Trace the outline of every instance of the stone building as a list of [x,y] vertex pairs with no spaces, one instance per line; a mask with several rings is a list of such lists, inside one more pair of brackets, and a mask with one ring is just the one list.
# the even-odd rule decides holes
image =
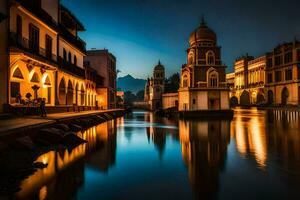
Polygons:
[[260,104],[265,103],[265,95],[264,88],[265,78],[266,56],[261,56],[257,58],[247,55],[237,58],[234,64],[234,72],[226,75],[227,82],[230,88],[230,101],[232,105],[238,104],[243,105]]
[[116,57],[106,49],[98,50],[94,49],[96,50],[91,50],[87,51],[87,55],[84,59],[85,65],[89,66],[95,69],[100,76],[104,77],[104,79],[102,87],[97,88],[97,93],[101,96],[99,99],[99,104],[101,108],[106,109],[116,108],[116,79],[117,75],[116,68]]
[[162,109],[162,94],[164,93],[165,77],[165,69],[161,62],[159,61],[157,65],[154,68],[153,73],[153,77],[147,79],[146,85],[145,86],[144,101],[147,102],[148,102],[148,106],[150,110],[157,110]]
[[[0,101],[2,110],[2,104],[10,105],[7,107],[16,109],[25,105],[33,105],[39,98],[45,98],[47,109],[54,111],[67,111],[75,105],[84,109],[88,109],[95,108],[98,96],[95,88],[86,89],[86,70],[83,65],[83,59],[86,54],[86,43],[78,37],[78,32],[85,31],[83,24],[78,20],[72,12],[60,4],[60,0],[5,0],[1,2],[1,9],[6,8],[0,12],[7,13],[7,18],[0,26],[0,35],[7,39],[1,42],[0,48],[6,52],[5,56],[1,55],[1,76],[1,97]],[[93,99],[88,101],[88,98]]]
[[209,28],[203,18],[201,25],[191,34],[189,40],[189,47],[187,50],[187,64],[183,65],[181,71],[181,84],[178,93],[179,111],[202,111],[221,110],[225,111],[230,110],[229,103],[229,90],[226,81],[226,75],[225,71],[226,67],[221,60],[221,47],[217,45],[217,37],[213,30]]
[[267,103],[272,104],[279,104],[284,105],[288,104],[293,105],[298,105],[300,102],[300,72],[299,68],[300,54],[300,42],[295,41],[293,42],[287,43],[280,45],[273,49],[273,51],[266,54],[267,65],[266,66],[266,77],[265,92],[267,95]]

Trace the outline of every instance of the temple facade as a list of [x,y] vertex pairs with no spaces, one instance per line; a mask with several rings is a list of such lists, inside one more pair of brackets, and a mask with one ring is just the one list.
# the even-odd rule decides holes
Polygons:
[[145,84],[144,100],[147,104],[149,109],[154,111],[162,109],[162,96],[164,92],[165,80],[165,69],[161,62],[159,61],[157,65],[154,68],[153,73],[153,77],[147,79],[146,86]]
[[182,65],[181,74],[181,81],[179,91],[178,90],[179,111],[211,111],[230,110],[229,101],[229,90],[226,81],[226,75],[225,71],[226,67],[222,62],[221,57],[221,47],[217,45],[217,37],[213,30],[209,28],[203,18],[201,25],[191,34],[189,40],[189,47],[187,50],[187,64]]

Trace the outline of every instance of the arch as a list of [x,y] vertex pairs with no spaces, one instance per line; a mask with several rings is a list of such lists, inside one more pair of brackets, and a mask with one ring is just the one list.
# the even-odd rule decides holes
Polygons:
[[244,90],[241,95],[240,98],[240,105],[245,106],[251,105],[250,104],[250,96],[248,91]]
[[67,53],[65,48],[63,48],[63,60],[66,61],[67,59]]
[[236,96],[232,96],[230,99],[230,106],[232,106],[233,107],[238,105],[238,98]]
[[51,86],[51,82],[49,77],[47,74],[43,80],[43,84],[46,86]]
[[68,62],[71,63],[72,63],[72,55],[70,51],[68,54]]
[[66,104],[68,105],[72,105],[73,103],[73,85],[70,79],[68,82],[67,92],[66,99]]
[[77,66],[77,58],[75,54],[74,57],[74,65]]
[[206,54],[206,61],[207,65],[214,65],[215,63],[215,55],[213,51],[208,51]]
[[265,102],[265,98],[263,94],[259,92],[256,97],[256,104],[263,104]]
[[282,105],[286,105],[287,103],[288,98],[289,94],[288,90],[285,86],[282,90],[281,95],[281,103]]
[[217,70],[213,68],[210,68],[207,72],[207,77],[208,83],[207,81],[208,87],[218,87],[219,78]]
[[85,91],[84,86],[85,85],[81,84],[81,88],[80,91],[81,89],[80,95],[80,99],[81,105],[84,105],[85,103],[85,98],[84,100],[85,95]]
[[41,82],[40,81],[40,79],[37,73],[38,72],[34,72],[30,80],[30,82],[37,83]]
[[193,64],[194,62],[194,51],[190,51],[188,55],[188,64]]
[[76,105],[80,105],[78,103],[78,83],[76,83],[75,88],[75,101]]
[[19,67],[18,67],[14,70],[13,75],[14,78],[24,79],[24,77]]
[[273,95],[274,97],[273,92],[272,90],[268,90],[267,94],[268,96],[268,104],[273,104],[274,100],[273,97],[274,99]]
[[64,105],[66,102],[66,85],[65,80],[66,79],[62,78],[59,84],[59,103],[60,105]]

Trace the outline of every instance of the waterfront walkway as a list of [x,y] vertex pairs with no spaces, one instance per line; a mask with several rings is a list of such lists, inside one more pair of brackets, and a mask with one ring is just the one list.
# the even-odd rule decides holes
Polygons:
[[90,111],[72,112],[58,113],[48,114],[47,117],[33,116],[16,117],[14,118],[0,120],[0,136],[6,135],[12,132],[22,131],[26,130],[56,123],[58,121],[66,120],[74,118],[85,117],[92,115],[103,113],[107,113],[116,111],[120,111],[123,109],[110,109],[108,110],[96,110]]

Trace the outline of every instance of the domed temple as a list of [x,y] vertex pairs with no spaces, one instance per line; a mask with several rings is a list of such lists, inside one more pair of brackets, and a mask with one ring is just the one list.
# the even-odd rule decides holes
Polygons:
[[161,62],[159,61],[157,65],[154,68],[153,73],[153,77],[149,78],[151,79],[148,78],[145,86],[144,101],[148,104],[148,108],[151,110],[158,110],[162,109],[162,94],[164,93],[165,75],[165,69]]
[[220,111],[216,114],[225,113],[232,113],[229,104],[229,90],[226,83],[226,73],[225,71],[226,67],[221,60],[221,48],[217,43],[217,37],[214,31],[207,26],[207,25],[203,18],[200,25],[196,30],[191,33],[189,40],[189,47],[187,50],[187,64],[182,65],[181,74],[181,81],[178,93],[178,110],[183,113],[199,113],[199,111],[203,111],[206,113],[217,113],[214,111]]

